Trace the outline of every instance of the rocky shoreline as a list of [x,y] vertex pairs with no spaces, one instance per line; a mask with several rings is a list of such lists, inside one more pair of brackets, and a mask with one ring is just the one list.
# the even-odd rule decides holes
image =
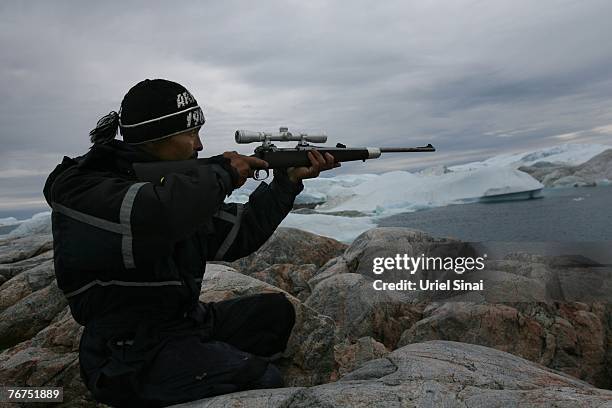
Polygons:
[[562,163],[553,163],[545,161],[538,162],[530,166],[521,166],[518,170],[528,173],[547,187],[578,187],[604,185],[609,185],[612,181],[612,149],[608,149],[579,165],[570,165]]
[[[539,406],[612,406],[612,307],[604,302],[550,301],[550,292],[558,289],[549,278],[554,263],[550,259],[522,254],[491,261],[489,266],[508,278],[503,285],[521,286],[529,293],[530,301],[492,303],[482,299],[457,298],[450,302],[423,296],[372,289],[372,257],[398,253],[436,253],[442,245],[460,252],[466,250],[458,240],[436,238],[419,231],[402,228],[378,228],[367,231],[348,246],[337,241],[298,230],[281,228],[257,253],[232,263],[209,264],[204,278],[200,300],[215,301],[261,292],[285,292],[295,307],[297,318],[289,345],[279,365],[284,374],[287,388],[248,391],[182,404],[186,407],[241,406],[247,407],[410,406],[499,406],[516,405]],[[0,241],[0,386],[64,386],[64,407],[101,406],[92,400],[79,377],[78,348],[82,328],[73,320],[54,278],[52,259],[52,238],[47,233]],[[501,284],[492,291],[508,289]]]

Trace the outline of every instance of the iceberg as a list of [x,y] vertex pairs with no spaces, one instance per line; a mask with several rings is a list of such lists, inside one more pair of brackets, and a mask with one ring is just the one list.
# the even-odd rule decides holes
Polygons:
[[5,235],[0,235],[0,238],[5,239],[13,239],[22,237],[33,234],[51,234],[51,212],[47,211],[35,214],[29,219],[23,222],[19,222],[19,226]]
[[21,223],[23,221],[21,221],[14,217],[9,217],[5,218],[0,218],[0,227],[9,226]]
[[308,214],[290,213],[283,221],[280,226],[297,228],[303,230],[316,234],[332,238],[345,243],[349,243],[362,233],[377,226],[371,217],[350,217],[321,214]]
[[486,195],[493,195],[495,191],[505,194],[542,189],[543,185],[532,177],[527,174],[509,167],[493,167],[431,175],[421,175],[403,171],[390,172],[379,175],[352,188],[350,193],[345,191],[344,200],[331,200],[316,207],[318,212],[357,211],[373,216],[385,216],[422,209],[460,203],[474,202]]
[[498,155],[482,161],[468,163],[449,167],[450,171],[460,171],[480,168],[485,167],[494,167],[509,166],[516,169],[522,166],[529,166],[541,161],[570,165],[577,165],[585,162],[604,151],[611,148],[612,146],[600,144],[585,144],[568,143],[560,145],[541,149],[528,153],[524,152]]

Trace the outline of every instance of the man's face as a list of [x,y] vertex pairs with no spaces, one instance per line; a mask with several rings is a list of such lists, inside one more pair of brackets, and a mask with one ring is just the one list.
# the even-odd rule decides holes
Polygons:
[[198,152],[202,150],[203,146],[199,137],[199,128],[196,128],[153,143],[148,144],[147,148],[150,152],[161,160],[185,160],[195,158],[197,158]]

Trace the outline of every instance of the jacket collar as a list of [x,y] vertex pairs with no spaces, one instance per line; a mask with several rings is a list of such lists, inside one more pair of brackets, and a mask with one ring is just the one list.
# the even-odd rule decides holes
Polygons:
[[120,140],[115,139],[105,144],[94,144],[90,149],[90,151],[79,160],[79,166],[84,168],[107,169],[115,168],[123,173],[132,174],[132,163],[139,162],[148,162],[159,161],[159,159],[137,146],[130,145]]

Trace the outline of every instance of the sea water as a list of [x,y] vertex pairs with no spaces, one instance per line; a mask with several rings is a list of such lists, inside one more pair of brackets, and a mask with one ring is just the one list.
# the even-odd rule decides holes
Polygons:
[[542,190],[542,198],[507,202],[460,204],[408,213],[399,214],[378,220],[378,226],[406,227],[421,230],[438,237],[451,237],[467,242],[478,243],[482,250],[488,252],[490,257],[499,259],[511,252],[523,252],[544,255],[562,255],[581,256],[605,265],[612,265],[612,186],[601,187],[546,189]]

